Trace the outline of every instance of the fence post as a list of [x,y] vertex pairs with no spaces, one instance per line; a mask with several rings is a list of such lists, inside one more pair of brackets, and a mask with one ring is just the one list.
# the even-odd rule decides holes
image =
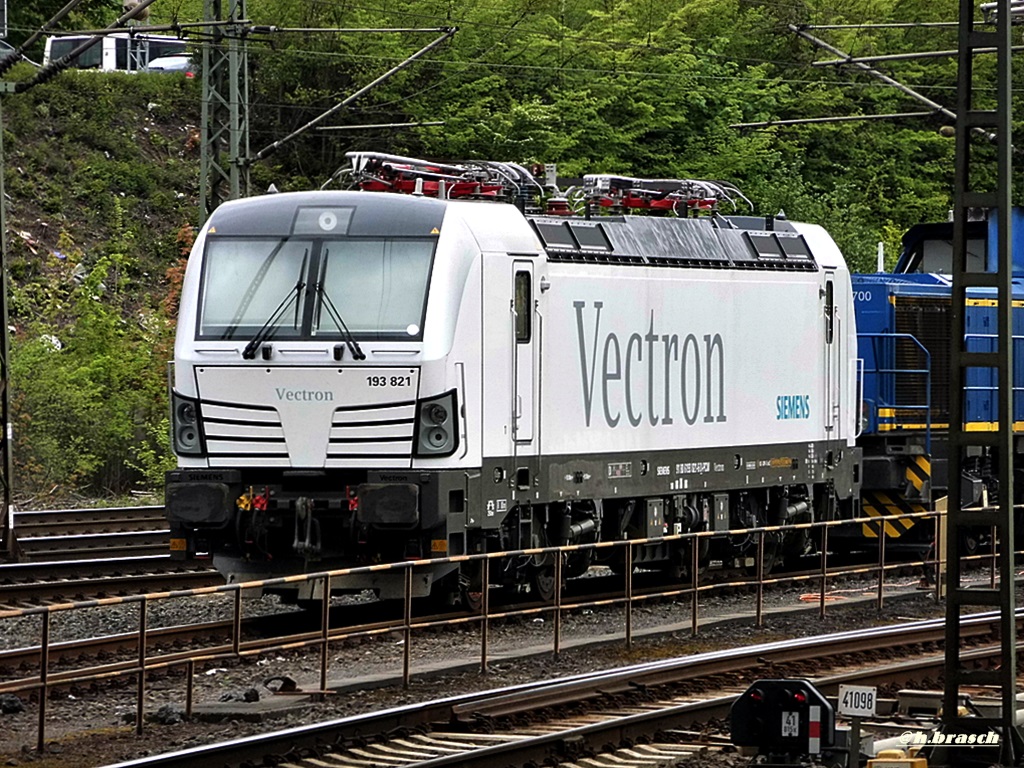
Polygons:
[[242,607],[242,600],[241,589],[236,588],[234,592],[232,642],[232,650],[236,660],[240,655],[241,629]]
[[147,647],[147,631],[148,597],[144,595],[140,604],[139,619],[138,654],[137,706],[136,719],[136,733],[140,736],[143,732],[145,701]]
[[489,581],[490,559],[485,557],[482,561],[482,584],[481,607],[482,611],[481,624],[481,674],[484,675],[488,674],[487,660],[488,656],[489,624]]
[[[992,525],[990,535],[990,548],[991,552],[990,567],[990,589],[996,589],[997,560],[997,556],[1002,547],[1002,542],[997,541],[997,527]],[[1013,550],[1013,542],[1009,543],[1011,554]]]
[[633,572],[633,559],[634,553],[632,541],[627,541],[625,557],[625,582],[624,586],[625,592],[625,640],[627,649],[632,649],[632,620],[633,582],[632,578]]
[[44,751],[46,707],[48,696],[48,664],[50,629],[50,612],[46,611],[42,616],[42,625],[40,655],[40,678],[37,741],[37,750],[40,754]]
[[562,587],[563,557],[565,553],[560,550],[556,553],[554,567],[555,588],[554,601],[554,643],[553,654],[556,659],[560,655],[561,636],[561,626],[562,614],[561,610],[562,602]]
[[329,658],[329,647],[330,621],[329,616],[331,589],[331,578],[328,573],[323,579],[323,585],[321,623],[321,642],[320,691],[326,693]]
[[699,574],[699,539],[693,536],[691,551],[691,582],[692,586],[691,595],[691,636],[696,636],[698,633],[698,596]]
[[819,618],[824,621],[826,610],[827,567],[828,537],[829,525],[822,525],[821,548],[821,567],[820,590]]
[[190,658],[186,663],[186,676],[187,680],[186,689],[186,695],[185,714],[186,720],[191,720],[193,704],[193,681],[195,669],[195,664],[194,660]]
[[877,594],[877,609],[880,613],[883,609],[883,604],[884,600],[883,593],[885,574],[885,551],[886,529],[888,523],[883,521],[880,527],[878,540],[879,542],[878,567],[879,568]]
[[403,674],[403,688],[409,688],[411,680],[411,637],[412,607],[412,591],[413,587],[412,566],[408,565],[404,570],[405,593],[404,614],[403,621],[404,625]]
[[756,605],[756,627],[763,627],[763,610],[764,580],[765,572],[764,567],[765,545],[765,533],[762,529],[758,534],[757,559],[757,566],[756,570],[757,576]]

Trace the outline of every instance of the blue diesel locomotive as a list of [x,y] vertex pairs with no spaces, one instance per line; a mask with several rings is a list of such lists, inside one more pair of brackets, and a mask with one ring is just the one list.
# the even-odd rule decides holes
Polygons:
[[[862,514],[873,517],[923,511],[947,494],[948,482],[948,433],[950,421],[950,382],[953,222],[918,224],[904,234],[900,257],[892,273],[854,274],[852,280],[862,377],[862,429],[859,443],[864,449]],[[965,385],[965,428],[970,431],[996,430],[998,423],[998,393],[995,369],[970,368]],[[994,289],[970,289],[965,310],[968,349],[981,352],[996,351],[996,293]],[[996,271],[996,221],[981,218],[967,222],[969,270]],[[986,491],[996,493],[994,457],[980,452],[968,459],[963,482],[965,504],[977,503]],[[934,526],[910,519],[862,525],[862,535],[876,539],[882,529],[893,542],[920,546],[930,542]],[[1024,242],[1014,244],[1014,342],[1018,354],[1024,330]],[[1024,402],[1014,399],[1014,431],[1024,434]],[[1024,355],[1017,354],[1014,377],[1017,387],[1024,386]],[[1014,231],[1024,233],[1024,210],[1014,210]]]

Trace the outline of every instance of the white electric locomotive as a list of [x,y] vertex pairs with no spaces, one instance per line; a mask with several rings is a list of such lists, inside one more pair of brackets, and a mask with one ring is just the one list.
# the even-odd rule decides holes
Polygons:
[[[167,475],[166,508],[176,557],[209,557],[232,580],[489,551],[712,531],[699,557],[730,563],[749,555],[750,537],[731,537],[729,529],[834,518],[858,496],[856,336],[849,273],[837,246],[821,227],[774,218],[721,215],[713,208],[727,188],[707,183],[594,176],[567,198],[550,196],[522,167],[496,164],[441,165],[366,153],[352,156],[360,190],[273,194],[226,203],[214,212],[195,241],[183,287],[173,370],[172,427],[179,467]],[[413,594],[479,592],[479,569],[416,568]],[[552,593],[551,560],[522,558],[494,571],[493,579]],[[692,556],[678,541],[634,547],[634,566],[684,571]],[[374,589],[384,598],[402,597],[402,571],[383,571],[331,581],[336,590]],[[811,544],[803,532],[772,541],[776,554],[803,553]],[[569,577],[588,570],[593,549],[566,562]],[[622,570],[623,548],[614,549],[609,566]]]

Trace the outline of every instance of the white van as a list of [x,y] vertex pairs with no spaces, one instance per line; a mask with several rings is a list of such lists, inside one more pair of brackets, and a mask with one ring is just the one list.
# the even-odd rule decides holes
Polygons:
[[[105,35],[102,39],[75,59],[70,66],[81,69],[96,69],[102,71],[124,71],[133,72],[146,70],[150,61],[160,57],[185,54],[186,43],[177,37],[119,32]],[[88,35],[49,36],[45,42],[44,66],[69,54],[84,42],[92,38]]]

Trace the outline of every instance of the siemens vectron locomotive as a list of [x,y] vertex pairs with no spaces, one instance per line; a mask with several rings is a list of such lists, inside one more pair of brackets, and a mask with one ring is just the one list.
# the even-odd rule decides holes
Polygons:
[[[215,211],[195,241],[183,287],[172,384],[173,435],[180,466],[167,476],[166,507],[177,557],[212,556],[219,570],[234,580],[461,554],[624,539],[654,539],[634,549],[634,564],[622,563],[624,548],[604,550],[613,569],[635,566],[684,573],[693,553],[665,534],[713,530],[698,556],[730,564],[753,554],[754,537],[728,534],[731,529],[823,519],[851,512],[859,491],[857,344],[849,272],[835,243],[821,227],[774,218],[720,214],[717,205],[737,196],[726,186],[704,182],[592,176],[561,197],[521,167],[493,162],[446,166],[370,153],[352,155],[357,190],[274,194],[226,203]],[[480,590],[479,568],[440,565],[415,571],[415,595]],[[550,558],[504,560],[491,579],[551,594],[553,578]],[[331,582],[339,590],[374,589],[384,598],[403,595],[402,572],[383,570]],[[770,541],[774,555],[800,554],[812,546],[803,530]],[[582,550],[567,561],[566,576],[581,575],[591,564],[595,550]]]

